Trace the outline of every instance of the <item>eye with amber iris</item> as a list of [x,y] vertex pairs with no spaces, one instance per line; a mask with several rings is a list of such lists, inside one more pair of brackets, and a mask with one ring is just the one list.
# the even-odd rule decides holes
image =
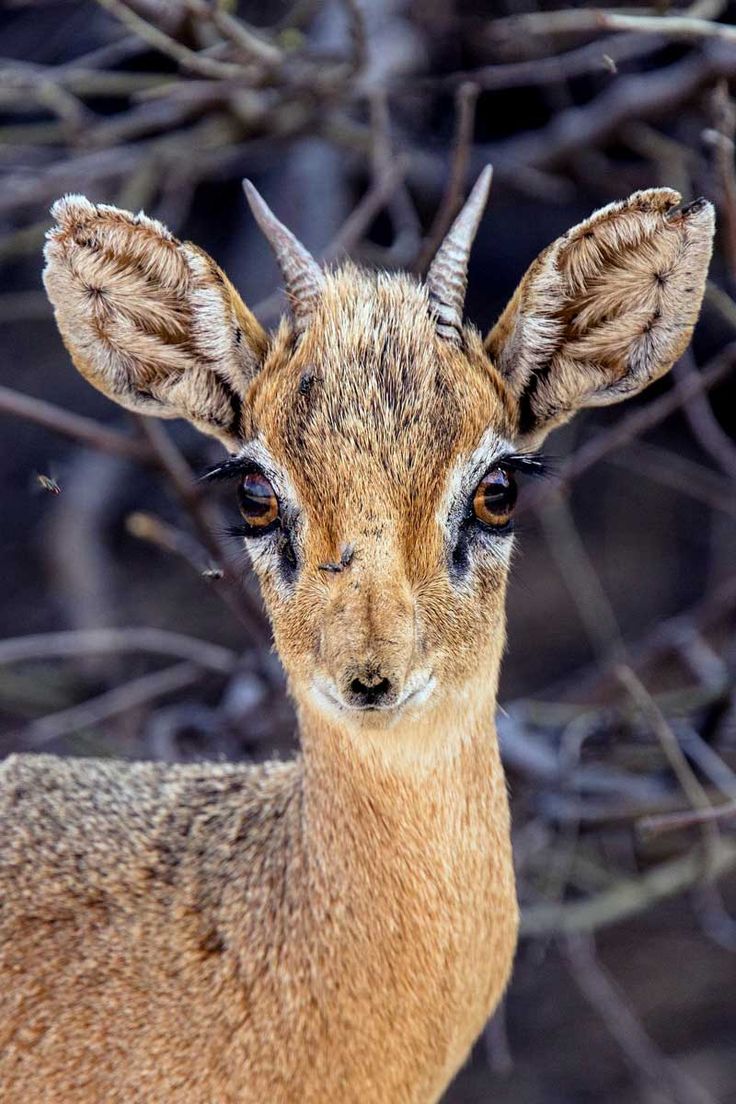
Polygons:
[[487,472],[477,487],[472,500],[472,509],[475,519],[485,526],[498,531],[507,528],[510,524],[517,496],[517,486],[513,475],[499,466]]
[[261,535],[271,530],[278,524],[280,515],[279,501],[272,485],[264,475],[256,470],[245,474],[239,483],[237,493],[239,509],[246,527],[245,535],[254,536]]

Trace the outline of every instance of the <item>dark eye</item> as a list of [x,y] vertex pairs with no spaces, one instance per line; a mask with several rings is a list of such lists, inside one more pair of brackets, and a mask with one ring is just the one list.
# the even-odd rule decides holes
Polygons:
[[279,502],[273,487],[267,478],[259,472],[250,472],[244,476],[238,486],[238,503],[241,514],[249,530],[249,535],[259,535],[272,529],[279,520]]
[[517,488],[514,476],[499,467],[491,469],[480,482],[474,494],[472,505],[475,518],[483,524],[494,529],[503,529],[510,523],[517,496]]

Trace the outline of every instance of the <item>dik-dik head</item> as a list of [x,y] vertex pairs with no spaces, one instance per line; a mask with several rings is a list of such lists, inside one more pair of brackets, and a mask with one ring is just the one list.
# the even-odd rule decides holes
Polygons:
[[605,405],[631,396],[668,371],[689,340],[701,304],[713,232],[713,208],[703,200],[682,207],[677,192],[653,189],[606,207],[553,243],[533,262],[499,321],[485,338],[462,317],[468,254],[487,196],[491,172],[485,170],[422,283],[410,276],[363,271],[350,264],[324,271],[248,186],[250,206],[280,260],[291,311],[274,336],[266,333],[215,263],[194,245],[177,241],[158,222],[72,196],[52,208],[59,225],[49,234],[45,280],[61,332],[77,368],[93,385],[126,408],[162,417],[182,417],[219,439],[231,455],[211,476],[232,480],[242,517],[242,535],[261,581],[277,643],[297,699],[357,727],[380,727],[440,706],[459,707],[469,685],[492,693],[504,636],[504,593],[512,546],[516,479],[538,468],[537,450],[547,434],[581,408]]

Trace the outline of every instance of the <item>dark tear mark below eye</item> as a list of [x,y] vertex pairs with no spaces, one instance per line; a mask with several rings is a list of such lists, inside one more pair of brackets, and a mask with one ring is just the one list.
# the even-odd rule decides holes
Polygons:
[[290,534],[280,527],[277,538],[277,547],[280,571],[283,579],[287,584],[293,582],[298,573],[299,566],[299,562]]
[[470,538],[469,527],[467,523],[463,522],[458,532],[456,542],[451,555],[452,572],[456,578],[461,578],[467,572],[469,565],[469,550]]

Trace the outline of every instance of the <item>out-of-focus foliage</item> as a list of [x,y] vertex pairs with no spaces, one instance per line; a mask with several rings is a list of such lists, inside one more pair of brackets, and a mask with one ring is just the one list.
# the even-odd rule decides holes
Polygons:
[[488,160],[495,165],[493,196],[473,254],[467,312],[484,329],[493,321],[536,252],[595,207],[657,183],[715,200],[720,218],[716,255],[695,344],[671,375],[633,403],[588,415],[552,439],[558,476],[527,497],[510,607],[510,636],[499,723],[512,795],[524,935],[508,1000],[446,1098],[454,1104],[646,1101],[697,1104],[731,1099],[736,1078],[736,920],[736,709],[736,446],[727,431],[736,347],[736,177],[734,164],[736,45],[733,4],[702,0],[685,9],[563,10],[425,0],[357,0],[219,3],[207,0],[6,0],[0,19],[0,282],[3,542],[0,671],[1,748],[171,758],[267,756],[292,749],[293,717],[243,554],[223,537],[233,504],[203,502],[191,494],[191,473],[219,455],[184,426],[135,425],[82,382],[68,364],[40,285],[40,252],[51,200],[68,190],[151,214],[213,253],[266,324],[274,323],[281,305],[275,267],[241,200],[240,179],[247,174],[314,253],[421,272],[472,178]]

